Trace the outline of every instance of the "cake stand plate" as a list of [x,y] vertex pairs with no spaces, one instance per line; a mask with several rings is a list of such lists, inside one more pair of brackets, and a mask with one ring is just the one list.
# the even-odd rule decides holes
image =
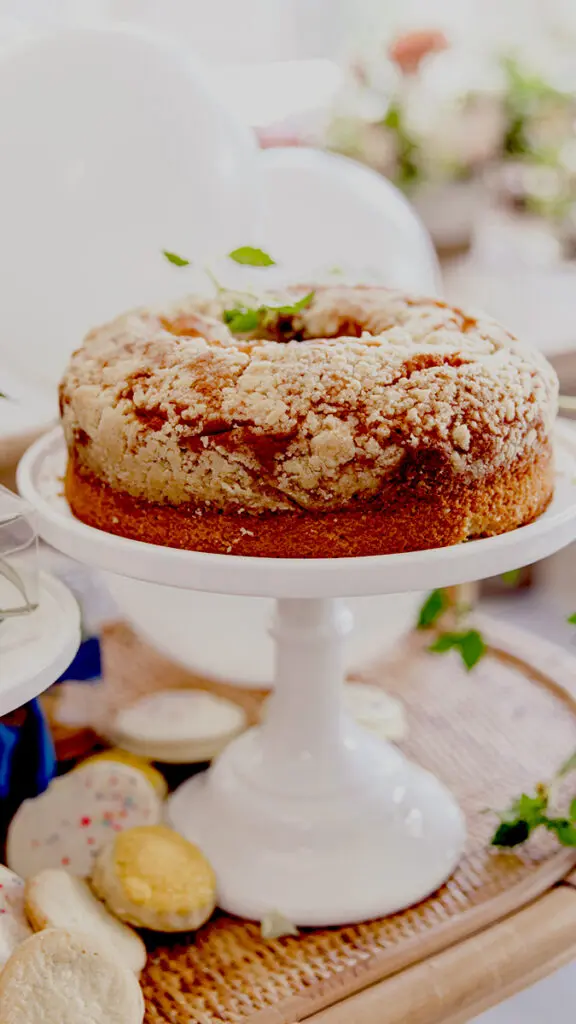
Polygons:
[[59,580],[42,572],[39,577],[38,598],[38,607],[26,615],[6,619],[0,623],[0,715],[5,715],[37,696],[55,682],[73,660],[80,643],[80,614],[78,606],[70,591]]
[[576,434],[563,423],[558,429],[558,475],[555,498],[546,513],[534,523],[498,537],[479,540],[451,547],[373,557],[326,559],[281,559],[220,555],[169,548],[126,539],[88,527],[73,517],[62,493],[67,454],[60,427],[33,444],[20,462],[17,479],[19,491],[37,510],[39,531],[46,541],[73,558],[109,572],[187,589],[245,596],[311,598],[376,595],[456,585],[508,571],[547,557],[571,542],[576,535]]
[[343,712],[344,639],[352,624],[350,612],[338,598],[451,585],[510,570],[551,554],[576,538],[576,443],[570,430],[559,430],[557,490],[549,510],[537,522],[505,535],[449,548],[371,558],[311,560],[262,559],[181,551],[124,539],[84,525],[73,518],[61,493],[66,454],[60,431],[38,441],[21,461],[18,478],[21,493],[38,511],[38,528],[44,539],[86,563],[143,580],[191,589],[277,598],[272,634],[275,645],[275,689],[264,725],[235,739],[207,772],[183,784],[170,801],[169,817],[174,826],[204,849],[216,869],[220,905],[229,912],[256,919],[277,910],[298,926],[337,925],[392,913],[424,898],[446,880],[458,861],[465,841],[465,823],[455,800],[439,780],[404,757],[399,751],[356,727]]

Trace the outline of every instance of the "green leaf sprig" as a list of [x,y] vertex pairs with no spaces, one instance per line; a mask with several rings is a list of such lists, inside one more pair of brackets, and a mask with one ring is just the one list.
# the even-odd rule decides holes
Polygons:
[[[480,632],[474,628],[460,631],[440,631],[428,650],[433,653],[439,654],[454,650],[459,652],[464,665],[469,672],[487,652],[487,646]],[[416,629],[423,630],[431,629],[437,625],[442,616],[451,606],[447,592],[443,589],[435,589],[427,597],[420,609]]]
[[567,617],[567,621],[569,624],[576,625],[576,612]]
[[238,264],[256,267],[265,267],[275,265],[276,261],[267,253],[261,249],[248,246],[243,246],[232,251],[228,254],[229,258]]
[[517,585],[520,580],[521,576],[521,569],[517,569],[513,570],[510,570],[500,575],[503,582],[506,586],[513,587]]
[[442,633],[429,647],[429,652],[440,654],[452,650],[458,650],[464,665],[469,672],[479,661],[486,654],[487,646],[480,632],[476,628],[463,631]]
[[500,822],[491,840],[492,845],[502,848],[512,848],[525,842],[536,829],[542,827],[554,834],[562,845],[576,848],[576,798],[572,799],[566,815],[550,814],[550,800],[554,782],[558,781],[576,769],[576,751],[567,760],[556,773],[552,785],[538,784],[533,795],[523,794],[512,802],[508,809],[503,812],[497,812]]
[[233,333],[248,333],[261,327],[271,326],[278,318],[294,316],[310,305],[315,295],[313,291],[291,304],[275,305],[271,304],[252,307],[241,305],[223,311],[223,319]]
[[[272,304],[251,305],[251,301],[256,301],[256,297],[250,295],[240,296],[240,299],[246,298],[247,302],[239,301],[237,305],[223,310],[222,318],[233,334],[248,334],[260,328],[272,327],[282,317],[293,317],[310,305],[315,295],[313,291],[293,303],[276,305]],[[227,257],[240,265],[256,267],[268,267],[276,265],[276,261],[264,250],[249,246],[242,246],[230,252]],[[190,266],[189,260],[171,251],[162,250],[163,256],[172,264],[179,267]],[[204,270],[220,295],[226,291],[208,267]]]
[[431,628],[449,606],[449,602],[446,592],[442,589],[435,589],[428,595],[420,609],[417,624],[417,629],[421,630]]
[[173,265],[180,267],[190,266],[190,261],[187,259],[167,250],[162,250],[162,254],[166,259],[169,262]]

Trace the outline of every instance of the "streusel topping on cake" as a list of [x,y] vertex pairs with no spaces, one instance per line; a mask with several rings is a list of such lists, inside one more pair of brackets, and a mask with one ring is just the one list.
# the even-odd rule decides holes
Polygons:
[[557,379],[546,360],[487,317],[474,318],[437,300],[414,298],[385,288],[319,287],[308,305],[294,315],[280,315],[249,334],[234,335],[222,318],[239,297],[222,292],[216,299],[190,298],[166,310],[136,310],[90,333],[73,357],[61,388],[62,415],[69,448],[74,449],[82,466],[114,488],[147,501],[175,504],[201,502],[217,508],[259,512],[298,509],[322,511],[343,508],[348,502],[374,497],[407,457],[432,456],[463,481],[480,480],[549,438],[556,412]]

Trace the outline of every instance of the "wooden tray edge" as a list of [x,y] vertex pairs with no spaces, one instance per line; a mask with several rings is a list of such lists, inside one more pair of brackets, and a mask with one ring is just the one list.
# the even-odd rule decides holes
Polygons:
[[[420,937],[403,945],[401,954],[394,955],[388,950],[371,959],[369,967],[362,965],[343,972],[325,982],[321,982],[308,989],[305,995],[291,997],[275,1007],[260,1011],[247,1018],[246,1024],[290,1024],[312,1018],[338,1003],[345,1003],[362,993],[388,981],[392,975],[408,973],[454,947],[485,933],[490,934],[499,923],[515,916],[535,901],[539,905],[544,894],[571,875],[576,886],[576,850],[559,849],[558,853],[507,892],[462,914],[456,921],[448,920],[424,940]],[[531,635],[520,629],[501,624],[488,616],[474,614],[474,622],[483,632],[491,654],[498,659],[514,665],[536,684],[548,689],[576,713],[576,658],[549,642],[538,638],[536,643]],[[374,1024],[388,1024],[388,1019],[381,1016]],[[390,1024],[400,1024],[401,1018],[390,1018]],[[414,960],[406,957],[407,952],[414,954]],[[448,1019],[441,1024],[453,1024]],[[318,1024],[324,1024],[321,1015]],[[349,1018],[341,1024],[349,1024]],[[365,1024],[373,1024],[369,1018]]]

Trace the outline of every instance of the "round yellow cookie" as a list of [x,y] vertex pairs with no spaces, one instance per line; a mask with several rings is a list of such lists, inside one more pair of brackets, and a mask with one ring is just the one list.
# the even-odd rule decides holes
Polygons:
[[134,767],[142,772],[153,786],[158,796],[162,801],[166,797],[168,790],[167,782],[163,775],[144,758],[119,748],[113,748],[99,752],[87,758],[72,770],[80,771],[87,765],[101,761],[112,761]]
[[216,881],[212,867],[199,849],[177,833],[163,825],[134,827],[118,834],[100,852],[95,861],[92,878],[93,888],[116,916],[130,924],[162,932],[176,932],[197,929],[210,917],[215,907],[216,895]]

